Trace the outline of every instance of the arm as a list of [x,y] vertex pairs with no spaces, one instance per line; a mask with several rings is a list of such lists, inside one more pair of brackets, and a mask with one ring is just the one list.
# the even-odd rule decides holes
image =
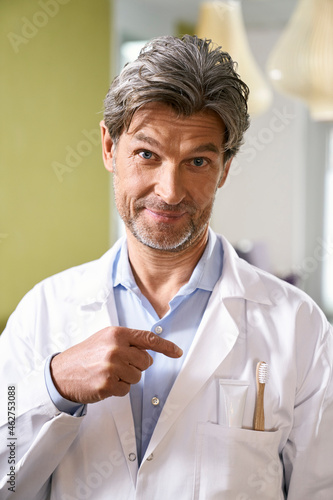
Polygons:
[[[0,495],[1,499],[46,499],[49,485],[49,478],[78,433],[82,419],[60,413],[51,400],[45,385],[44,372],[44,361],[36,350],[29,334],[28,319],[25,332],[20,320],[20,315],[14,314],[9,321],[6,329],[0,337],[0,378],[1,382],[0,413]],[[19,309],[25,309],[24,304]]]
[[[299,380],[295,399],[294,418],[293,427],[283,453],[288,500],[323,500],[327,498],[333,498],[333,468],[332,464],[333,454],[332,448],[333,434],[333,382],[332,378],[333,366],[333,330],[324,322],[317,345],[313,351],[313,357],[310,364],[305,364],[303,360],[298,359],[298,366]],[[318,332],[320,322],[312,319],[307,324],[301,320],[303,332]],[[307,351],[306,344],[311,345],[311,340],[304,335],[298,346],[299,358],[302,358],[302,352]]]
[[[66,453],[79,432],[84,416],[79,418],[60,412],[51,401],[44,381],[44,368],[45,362],[34,349],[33,334],[29,335],[17,318],[25,316],[15,314],[11,319],[6,330],[0,339],[0,365],[2,385],[0,424],[0,486],[1,498],[14,500],[21,498],[39,500],[48,498],[49,481],[52,474]],[[86,340],[66,350],[54,358],[57,362],[51,369],[57,389],[67,399],[81,403],[92,403],[113,395],[124,395],[129,391],[131,383],[138,381],[142,371],[151,365],[151,357],[145,350],[149,348],[174,357],[179,357],[174,345],[149,332],[130,330],[117,327],[109,327],[93,335]],[[7,386],[15,386],[16,407],[15,436],[9,436],[7,408]],[[8,489],[11,485],[7,483],[12,464],[8,463],[10,450],[6,445],[12,442],[15,449],[15,484],[14,491]],[[9,437],[18,438],[10,441]]]

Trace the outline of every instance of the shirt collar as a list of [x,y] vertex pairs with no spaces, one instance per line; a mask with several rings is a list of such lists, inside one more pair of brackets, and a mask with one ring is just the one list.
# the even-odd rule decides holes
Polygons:
[[113,276],[113,286],[116,287],[119,285],[125,286],[123,287],[133,290],[138,288],[136,284],[132,270],[129,262],[128,255],[127,239],[125,237],[122,244],[117,253],[117,255],[114,261],[112,272]]
[[[212,291],[222,272],[223,260],[223,247],[220,239],[218,239],[215,233],[209,227],[208,241],[203,254],[192,273],[190,280],[179,291],[177,295],[188,295],[197,289]],[[115,259],[112,271],[113,283],[114,288],[121,285],[134,292],[138,293],[139,289],[135,281],[128,257],[127,239],[124,239]]]

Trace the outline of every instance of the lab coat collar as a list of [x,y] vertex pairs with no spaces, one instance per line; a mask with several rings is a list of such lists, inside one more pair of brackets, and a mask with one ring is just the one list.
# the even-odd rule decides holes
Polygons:
[[219,290],[219,296],[221,300],[232,297],[237,298],[241,298],[249,301],[268,305],[272,305],[269,294],[262,277],[265,273],[238,257],[237,253],[227,239],[221,236],[224,252],[223,268],[222,275],[217,285]]
[[71,290],[70,294],[82,309],[90,309],[97,310],[106,304],[113,293],[112,272],[112,263],[117,253],[123,242],[124,238],[120,238],[101,258],[90,263],[82,266],[83,272],[81,279],[77,281],[77,288],[75,291]]

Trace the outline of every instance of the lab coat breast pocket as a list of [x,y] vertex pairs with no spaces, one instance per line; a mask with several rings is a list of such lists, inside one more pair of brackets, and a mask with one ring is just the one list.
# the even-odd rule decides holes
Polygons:
[[262,432],[243,429],[226,427],[211,423],[201,423],[198,427],[196,450],[196,463],[194,500],[267,500],[272,499],[276,500],[285,499],[282,490],[282,467],[278,450],[281,433],[280,431],[268,432]]

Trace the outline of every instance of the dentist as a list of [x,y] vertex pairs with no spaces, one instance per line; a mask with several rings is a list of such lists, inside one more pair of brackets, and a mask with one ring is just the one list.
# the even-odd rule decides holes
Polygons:
[[[0,415],[0,497],[5,500],[74,500],[78,499],[117,500],[195,499],[200,500],[327,500],[333,498],[332,440],[333,436],[332,329],[316,304],[300,290],[242,261],[224,237],[215,234],[208,226],[216,193],[223,185],[250,121],[247,112],[248,87],[238,77],[231,57],[209,41],[187,36],[158,38],[148,43],[136,61],[127,65],[112,84],[107,95],[101,131],[104,166],[113,177],[116,205],[127,232],[101,259],[60,273],[39,283],[19,304],[0,339],[0,365],[2,392]],[[264,431],[252,428],[257,402],[256,365],[263,359],[270,367],[264,395]],[[235,406],[227,404],[220,387],[227,383],[232,398],[232,388],[247,387],[237,428],[227,418]],[[5,390],[12,407],[10,421]]]

